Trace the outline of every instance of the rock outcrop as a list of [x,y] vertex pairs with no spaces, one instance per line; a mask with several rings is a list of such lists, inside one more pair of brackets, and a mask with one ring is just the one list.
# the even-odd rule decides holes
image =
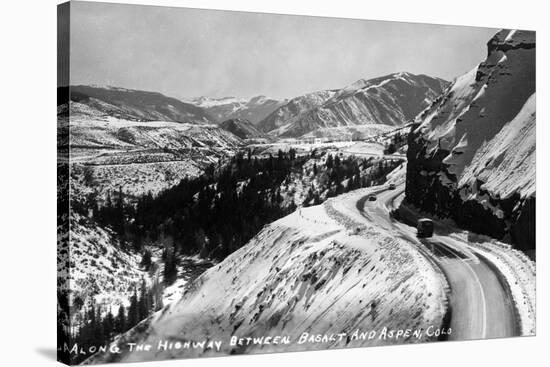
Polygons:
[[428,108],[417,117],[409,136],[406,200],[424,211],[455,220],[459,225],[470,230],[510,242],[522,250],[533,250],[535,246],[535,206],[536,198],[535,181],[536,123],[535,82],[535,32],[502,30],[489,41],[487,59],[472,70],[459,78]]

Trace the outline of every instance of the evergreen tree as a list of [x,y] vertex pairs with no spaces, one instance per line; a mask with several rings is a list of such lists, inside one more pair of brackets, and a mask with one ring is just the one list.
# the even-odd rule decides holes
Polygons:
[[327,168],[330,169],[333,167],[333,159],[332,154],[329,154],[326,160],[326,164],[325,162]]
[[294,212],[297,208],[296,204],[295,204],[294,200],[292,200],[288,208],[288,213],[290,213]]
[[122,188],[123,187],[119,186],[117,202],[115,207],[116,225],[115,229],[118,234],[122,236],[124,235],[125,222],[124,213],[124,200],[123,195]]
[[147,289],[147,286],[144,278],[142,278],[142,280],[138,305],[138,311],[139,319],[142,320],[148,317],[150,308],[149,297]]
[[109,341],[113,335],[113,334],[115,327],[115,322],[113,314],[111,309],[110,308],[108,312],[103,320],[103,328],[105,336]]
[[167,249],[166,252],[166,256],[164,270],[164,281],[166,285],[172,284],[176,279],[177,277],[177,260],[173,251]]
[[152,263],[152,256],[150,251],[148,250],[146,250],[143,255],[141,262],[141,264],[145,269],[145,271],[149,271],[151,267]]
[[136,290],[134,287],[134,291],[132,296],[130,300],[130,306],[128,311],[127,324],[127,328],[129,329],[136,325],[140,320],[139,321],[138,299]]
[[118,334],[122,333],[126,331],[126,318],[125,309],[124,305],[121,304],[118,311],[117,318],[116,316],[114,331]]

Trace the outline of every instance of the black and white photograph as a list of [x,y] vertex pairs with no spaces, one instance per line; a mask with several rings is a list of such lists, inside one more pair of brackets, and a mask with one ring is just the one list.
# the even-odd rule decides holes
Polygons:
[[444,342],[535,336],[537,332],[536,158],[536,30],[511,27],[482,27],[146,5],[71,1],[57,4],[57,361],[70,365],[90,365],[431,343],[437,349]]

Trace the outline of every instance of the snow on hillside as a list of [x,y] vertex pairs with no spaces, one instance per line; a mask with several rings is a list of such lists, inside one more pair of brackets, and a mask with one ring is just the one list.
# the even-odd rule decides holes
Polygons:
[[[128,306],[130,297],[135,287],[139,285],[142,279],[149,279],[147,273],[142,270],[139,264],[141,260],[139,256],[123,250],[118,238],[111,230],[99,227],[92,221],[73,212],[70,221],[69,241],[58,241],[57,253],[58,259],[57,281],[59,286],[66,291],[71,305],[75,305],[75,301],[78,297],[86,305],[93,300],[94,304],[103,305],[103,311],[107,311],[109,306],[115,315],[120,305]],[[78,320],[73,320],[73,324],[78,325]],[[78,318],[79,314],[75,313],[73,316]]]
[[419,115],[409,136],[408,147],[407,200],[422,210],[439,215],[452,217],[461,226],[477,233],[483,233],[504,241],[509,241],[522,250],[531,251],[535,249],[536,153],[536,45],[535,32],[518,30],[500,30],[487,44],[487,58],[471,71],[460,77],[428,108]]
[[[536,186],[535,182],[536,156],[536,97],[534,93],[513,120],[506,124],[498,134],[492,139],[483,143],[476,153],[471,163],[465,170],[458,184],[459,187],[475,187],[477,179],[484,182],[479,189],[488,191],[503,199],[507,198],[519,191],[522,198],[535,195]],[[465,201],[472,197],[464,196]],[[467,196],[467,191],[462,193]],[[476,194],[475,190],[472,194]]]
[[[200,124],[207,123],[214,123],[213,119],[201,108],[191,104],[183,102],[177,99],[162,95],[161,93],[113,87],[75,85],[77,86],[64,87],[58,88],[58,94],[62,91],[68,89],[67,96],[71,102],[78,102],[96,110],[103,114],[128,120],[139,121],[146,121],[157,120],[181,122]],[[70,102],[67,99],[64,103]]]
[[175,149],[197,147],[214,147],[222,149],[233,148],[242,144],[239,138],[215,125],[201,125],[163,121],[131,121],[108,116],[103,117],[96,115],[96,111],[90,110],[87,106],[77,103],[71,103],[70,130],[70,143],[71,147],[104,148],[170,148]]
[[135,197],[151,192],[153,194],[179,183],[183,177],[193,177],[199,175],[206,166],[232,154],[244,144],[240,138],[216,125],[182,123],[166,121],[131,121],[106,115],[101,111],[79,102],[71,102],[70,128],[68,141],[70,148],[71,161],[74,165],[72,172],[71,188],[73,195],[83,197],[93,191],[97,192],[102,200],[109,193],[116,192],[120,187],[125,194]]
[[381,124],[373,124],[369,125],[343,126],[339,127],[323,128],[317,129],[301,136],[301,138],[326,138],[330,140],[343,140],[347,138],[349,140],[362,140],[392,131],[395,127]]
[[392,126],[400,126],[411,120],[442,92],[448,83],[443,80],[422,75],[401,72],[369,80],[360,80],[339,90],[331,91],[332,95],[319,103],[300,109],[293,108],[292,113],[278,117],[275,122],[268,119],[264,120],[260,125],[269,130],[271,135],[276,135],[284,137],[299,137],[316,130],[321,129],[377,124]]
[[[427,141],[427,154],[440,150],[450,151],[443,161],[448,168],[448,173],[457,176],[458,187],[472,184],[475,174],[488,179],[493,179],[500,175],[498,181],[484,185],[484,189],[496,189],[507,196],[519,190],[532,194],[534,190],[535,113],[535,65],[534,32],[502,30],[489,43],[488,59],[466,74],[458,78],[440,100],[417,119],[422,124],[414,131]],[[508,180],[506,189],[498,189],[506,176],[515,172],[517,178],[527,173],[523,180]],[[517,153],[516,149],[522,149],[524,160],[517,159],[513,162],[511,157]],[[490,163],[493,168],[482,173],[482,166]],[[515,137],[516,134],[528,134],[522,137]],[[492,149],[497,149],[499,153],[489,152]],[[533,168],[519,167],[523,164]],[[526,185],[532,188],[523,190]],[[523,144],[518,148],[517,143]],[[491,157],[487,154],[496,154]]]
[[[184,294],[180,301],[172,304],[117,339],[116,343],[122,346],[130,342],[151,344],[155,347],[161,339],[176,342],[211,340],[223,340],[219,352],[211,349],[191,349],[151,350],[138,353],[98,354],[86,363],[131,361],[241,353],[258,353],[392,344],[405,341],[410,343],[431,340],[425,333],[417,337],[378,339],[351,339],[352,333],[357,330],[364,332],[374,330],[425,329],[431,325],[440,326],[445,312],[445,279],[406,242],[380,231],[375,227],[363,226],[357,231],[354,220],[335,208],[341,196],[325,204],[301,209],[286,217],[267,226],[245,246],[199,277]],[[285,345],[268,344],[232,346],[229,342],[232,335],[240,337],[268,337],[287,336],[291,342]],[[304,331],[312,335],[346,333],[348,337],[320,343],[296,343]],[[366,194],[367,190],[359,190],[352,195]]]
[[136,198],[150,193],[154,196],[164,189],[177,185],[183,178],[191,178],[199,176],[203,171],[201,167],[191,160],[183,160],[170,162],[136,163],[108,165],[96,165],[90,166],[79,164],[73,164],[71,170],[72,177],[71,182],[71,194],[76,197],[84,198],[92,192],[96,192],[100,201],[105,200],[108,194],[112,196],[120,190],[131,198]]
[[190,103],[193,103],[198,106],[203,108],[207,108],[216,106],[220,106],[230,104],[242,105],[248,102],[244,99],[233,97],[211,98],[203,96],[190,100]]
[[[129,309],[134,291],[140,292],[144,281],[147,288],[160,287],[161,291],[162,304],[167,305],[180,299],[187,286],[205,270],[213,265],[211,261],[201,259],[197,256],[182,256],[179,260],[177,281],[164,288],[163,270],[165,265],[160,259],[162,248],[152,246],[148,249],[153,252],[153,266],[147,272],[141,264],[142,256],[131,251],[128,244],[120,241],[118,236],[111,229],[102,227],[92,220],[72,212],[69,228],[66,223],[58,228],[57,267],[57,280],[59,291],[68,299],[70,323],[66,325],[75,332],[86,323],[85,313],[93,307],[104,316],[109,312],[117,316],[120,306]],[[64,230],[70,228],[69,233]]]
[[[187,289],[188,285],[207,269],[215,265],[212,261],[203,259],[196,255],[192,256],[183,256],[179,257],[179,261],[177,267],[177,277],[173,284],[165,287],[162,294],[163,304],[166,305],[179,301],[184,293]],[[161,250],[158,248],[153,251],[156,257],[153,257],[153,261],[159,265],[158,273],[159,275],[159,282],[165,281],[162,275],[164,270],[164,263],[159,261],[159,257],[161,256]]]
[[350,154],[354,154],[358,156],[382,156],[384,149],[384,145],[380,143],[376,142],[359,142],[343,149],[343,152]]
[[249,120],[243,119],[229,119],[221,122],[219,126],[224,129],[230,132],[238,137],[242,139],[248,139],[267,138],[266,134],[259,131]]
[[[264,119],[258,123],[258,128],[265,132],[269,132],[282,128],[302,113],[321,105],[330,98],[337,92],[333,90],[324,90],[306,94],[301,96],[296,97],[290,100],[285,104],[276,109]],[[281,135],[277,132],[273,132],[274,135]]]

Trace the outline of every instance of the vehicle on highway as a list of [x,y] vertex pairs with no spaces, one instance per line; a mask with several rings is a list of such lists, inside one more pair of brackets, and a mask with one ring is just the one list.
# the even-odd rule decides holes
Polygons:
[[418,220],[417,225],[417,237],[432,237],[433,235],[434,228],[433,221],[427,218],[423,218]]
[[361,231],[365,229],[365,227],[363,226],[357,226],[352,228],[348,231],[348,235],[357,235],[361,233]]
[[396,189],[396,185],[392,183],[392,184],[389,185],[389,190],[395,190]]
[[369,201],[376,201],[377,199],[378,198],[374,195],[369,195],[368,200]]

